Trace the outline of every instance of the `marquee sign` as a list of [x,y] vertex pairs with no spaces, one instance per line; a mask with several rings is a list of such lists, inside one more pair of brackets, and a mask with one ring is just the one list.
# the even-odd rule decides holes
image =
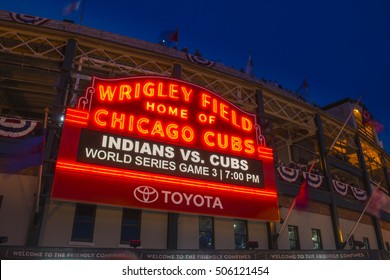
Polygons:
[[266,147],[256,116],[245,112],[218,95],[204,88],[176,79],[153,76],[106,79],[94,77],[90,86],[85,91],[85,95],[79,99],[76,108],[68,108],[65,117],[52,193],[52,197],[56,199],[116,205],[125,207],[146,208],[177,212],[183,212],[266,220],[279,220],[272,149]]

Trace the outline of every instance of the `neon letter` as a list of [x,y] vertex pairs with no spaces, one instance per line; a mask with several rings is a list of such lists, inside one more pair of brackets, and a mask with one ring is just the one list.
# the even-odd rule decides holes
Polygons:
[[149,89],[150,86],[154,86],[154,83],[150,82],[147,83],[146,82],[143,88],[143,91],[146,96],[153,97],[154,95],[154,88]]
[[108,111],[106,110],[101,109],[101,110],[96,111],[94,118],[96,124],[102,127],[105,127],[107,124],[107,122],[100,119],[100,115],[104,115],[106,116],[108,115]]
[[159,134],[162,138],[163,137],[165,136],[164,133],[161,122],[160,121],[156,121],[153,128],[151,132],[151,135]]
[[192,128],[188,126],[184,126],[182,130],[182,136],[183,140],[189,143],[193,141],[195,136],[194,132]]
[[217,139],[218,145],[220,148],[225,149],[228,147],[228,135],[226,134],[223,135],[220,133],[217,134]]
[[105,101],[106,97],[108,98],[108,101],[112,101],[117,88],[115,85],[113,92],[111,86],[107,86],[107,88],[105,92],[104,87],[105,86],[101,85],[99,87],[100,96],[100,100]]
[[184,95],[184,99],[187,103],[189,101],[191,93],[192,93],[192,89],[191,88],[188,92],[187,89],[187,88],[183,86],[181,88]]
[[209,99],[211,98],[210,95],[204,94],[206,93],[202,93],[201,98],[201,106],[205,108],[207,107],[207,105],[211,103]]
[[211,141],[210,141],[209,137],[213,137],[216,135],[212,132],[206,132],[204,135],[204,140],[207,146],[214,147],[215,145],[215,143]]
[[245,117],[242,117],[242,129],[247,131],[251,131],[253,128],[253,124],[251,120]]
[[226,111],[226,109],[230,108],[226,105],[222,103],[220,103],[220,116],[225,119],[228,120],[229,120],[229,118],[225,116],[228,114],[228,111]]
[[244,145],[246,148],[244,151],[249,154],[253,154],[255,152],[254,141],[252,140],[245,140],[244,143]]
[[242,140],[238,137],[232,136],[231,139],[232,150],[238,152],[242,150]]
[[112,117],[111,128],[116,128],[116,124],[119,123],[119,127],[122,131],[124,128],[124,126],[125,114],[120,114],[120,117],[117,117],[117,112],[113,112]]
[[121,85],[120,88],[119,100],[123,100],[125,95],[128,100],[132,99],[131,98],[130,93],[132,89],[131,88],[129,85]]
[[169,87],[169,97],[173,99],[178,99],[180,98],[176,95],[178,91],[178,85],[176,84],[170,84]]
[[137,128],[140,133],[144,134],[148,134],[148,130],[142,128],[142,124],[145,123],[149,123],[149,119],[145,118],[140,118],[137,123]]
[[166,131],[167,135],[170,139],[177,139],[178,137],[178,130],[177,132],[178,125],[176,124],[169,124],[167,127]]

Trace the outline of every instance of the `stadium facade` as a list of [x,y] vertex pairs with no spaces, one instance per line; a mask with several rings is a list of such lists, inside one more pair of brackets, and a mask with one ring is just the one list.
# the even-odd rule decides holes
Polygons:
[[[44,122],[45,141],[41,166],[0,174],[0,229],[2,258],[161,258],[249,258],[293,259],[298,258],[387,258],[390,247],[390,214],[385,211],[361,215],[376,185],[388,193],[390,186],[390,158],[377,137],[376,124],[363,103],[347,98],[321,108],[312,103],[299,93],[284,89],[276,83],[258,79],[247,74],[182,50],[130,38],[66,22],[0,11],[0,92],[2,124],[6,126],[6,118],[16,117]],[[305,181],[307,189],[308,201],[304,208],[290,208]]]

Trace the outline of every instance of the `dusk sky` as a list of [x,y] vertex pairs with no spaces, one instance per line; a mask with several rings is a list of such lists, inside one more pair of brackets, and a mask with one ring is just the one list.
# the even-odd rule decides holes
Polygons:
[[[361,100],[376,119],[385,126],[385,131],[378,135],[386,150],[390,152],[390,120],[389,116],[390,90],[390,1],[386,0],[331,0],[323,1],[301,0],[290,1],[286,0],[232,1],[219,0],[177,1],[159,1],[155,0],[141,1],[114,0],[108,1],[86,0],[82,23],[83,25],[151,42],[157,43],[161,32],[179,28],[179,49],[186,47],[192,54],[197,48],[205,58],[238,69],[245,67],[250,51],[253,56],[255,77],[277,82],[284,88],[296,91],[306,77],[309,86],[310,100],[322,106],[348,97]],[[63,8],[73,0],[48,1],[44,0],[1,0],[0,9],[20,13],[60,20],[65,18],[80,23],[81,8],[67,16],[63,17]]]

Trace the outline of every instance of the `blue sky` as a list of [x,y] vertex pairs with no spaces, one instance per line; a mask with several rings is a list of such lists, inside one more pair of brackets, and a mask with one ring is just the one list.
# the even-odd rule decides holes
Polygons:
[[[187,47],[191,53],[198,49],[205,58],[223,63],[236,69],[245,68],[249,53],[253,54],[255,76],[278,82],[283,88],[295,90],[299,87],[305,77],[308,81],[311,101],[322,106],[347,97],[357,99],[362,95],[362,101],[374,117],[385,126],[385,131],[379,135],[386,150],[390,151],[389,85],[390,63],[390,1],[384,0],[363,1],[359,0],[332,0],[324,1],[300,0],[290,1],[286,0],[230,1],[217,0],[179,1],[158,1],[154,0],[142,1],[110,0],[112,1],[86,0],[83,18],[83,25],[151,42],[157,42],[161,31],[179,28],[179,48]],[[62,0],[56,1],[38,0],[1,0],[0,9],[59,20],[63,20],[62,9],[72,1]],[[79,23],[80,19],[80,10],[65,17]]]

